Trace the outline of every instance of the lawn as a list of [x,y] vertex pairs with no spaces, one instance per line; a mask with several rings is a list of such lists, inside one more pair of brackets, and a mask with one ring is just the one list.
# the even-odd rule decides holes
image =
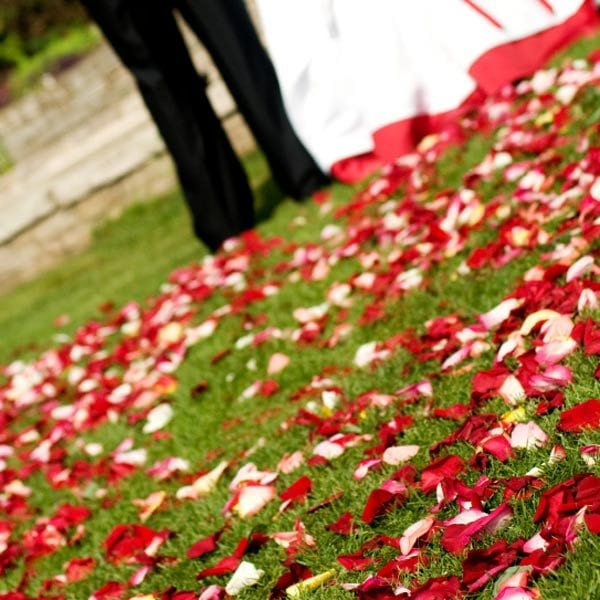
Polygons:
[[355,188],[337,185],[300,205],[279,197],[260,154],[246,160],[257,195],[258,227],[211,258],[193,238],[179,194],[139,205],[99,229],[90,249],[48,274],[0,298],[0,424],[0,599],[211,600],[227,597],[337,599],[598,598],[600,586],[600,264],[600,57],[598,36],[579,44],[554,62],[558,66],[504,91],[438,136],[424,140],[413,162],[395,164]]

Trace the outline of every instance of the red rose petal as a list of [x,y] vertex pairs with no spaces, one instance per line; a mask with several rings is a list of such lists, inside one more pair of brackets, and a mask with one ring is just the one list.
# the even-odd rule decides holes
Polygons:
[[450,478],[455,477],[465,469],[465,463],[461,458],[455,455],[448,455],[433,462],[427,467],[423,471],[421,475],[421,488],[424,493],[429,493],[435,489],[440,481],[446,478]]
[[587,428],[592,428],[596,429],[600,427],[600,400],[594,399],[590,399],[562,412],[559,419],[558,429],[565,432],[569,432],[578,433]]
[[221,530],[191,545],[186,554],[188,559],[198,558],[215,550],[222,532]]
[[346,536],[351,534],[353,530],[354,526],[354,518],[352,514],[348,512],[346,512],[339,517],[337,521],[326,526],[326,529],[335,533]]

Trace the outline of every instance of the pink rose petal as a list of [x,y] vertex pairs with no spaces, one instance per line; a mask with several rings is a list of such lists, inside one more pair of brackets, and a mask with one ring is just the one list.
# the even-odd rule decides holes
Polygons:
[[510,298],[503,301],[498,305],[486,313],[480,315],[479,318],[480,322],[484,327],[488,331],[496,327],[506,320],[510,315],[511,312],[522,305],[523,301],[522,299]]
[[269,502],[275,497],[276,491],[274,486],[266,485],[259,485],[251,484],[243,487],[236,494],[236,499],[231,509],[239,516],[243,519],[255,515]]
[[268,374],[271,375],[278,373],[287,367],[290,362],[289,356],[281,353],[274,353],[271,357],[268,364],[267,371]]
[[594,257],[587,255],[582,257],[570,266],[568,270],[566,275],[566,279],[567,283],[579,278],[591,270],[594,263]]

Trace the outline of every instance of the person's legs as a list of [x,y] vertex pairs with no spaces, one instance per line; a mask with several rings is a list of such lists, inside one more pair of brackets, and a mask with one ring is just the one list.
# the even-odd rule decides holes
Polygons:
[[286,114],[277,78],[272,64],[259,39],[242,0],[173,0],[176,6],[210,53],[238,106],[266,156],[276,180],[285,192],[298,199],[305,197],[326,184],[329,180],[320,170],[295,133]]
[[123,62],[131,71],[166,144],[174,159],[186,199],[192,214],[196,234],[214,250],[225,239],[253,226],[253,199],[246,175],[206,97],[204,80],[197,74],[167,1],[161,0],[83,0],[91,15],[99,25]]

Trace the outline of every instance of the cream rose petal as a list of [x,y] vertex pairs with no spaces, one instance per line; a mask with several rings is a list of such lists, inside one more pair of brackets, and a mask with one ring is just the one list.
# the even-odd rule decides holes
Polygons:
[[386,448],[382,457],[384,463],[391,465],[397,465],[410,460],[419,452],[420,447],[417,445],[404,445],[402,446],[394,446]]
[[526,397],[525,391],[521,383],[513,374],[507,376],[502,385],[498,391],[499,394],[508,405],[514,406],[523,401]]
[[400,548],[402,555],[407,555],[412,549],[418,539],[429,532],[435,521],[434,517],[426,517],[418,521],[407,528],[403,533],[400,542]]
[[521,327],[520,332],[521,335],[528,335],[534,328],[538,323],[550,320],[562,316],[558,312],[548,309],[542,309],[531,314],[527,316]]

